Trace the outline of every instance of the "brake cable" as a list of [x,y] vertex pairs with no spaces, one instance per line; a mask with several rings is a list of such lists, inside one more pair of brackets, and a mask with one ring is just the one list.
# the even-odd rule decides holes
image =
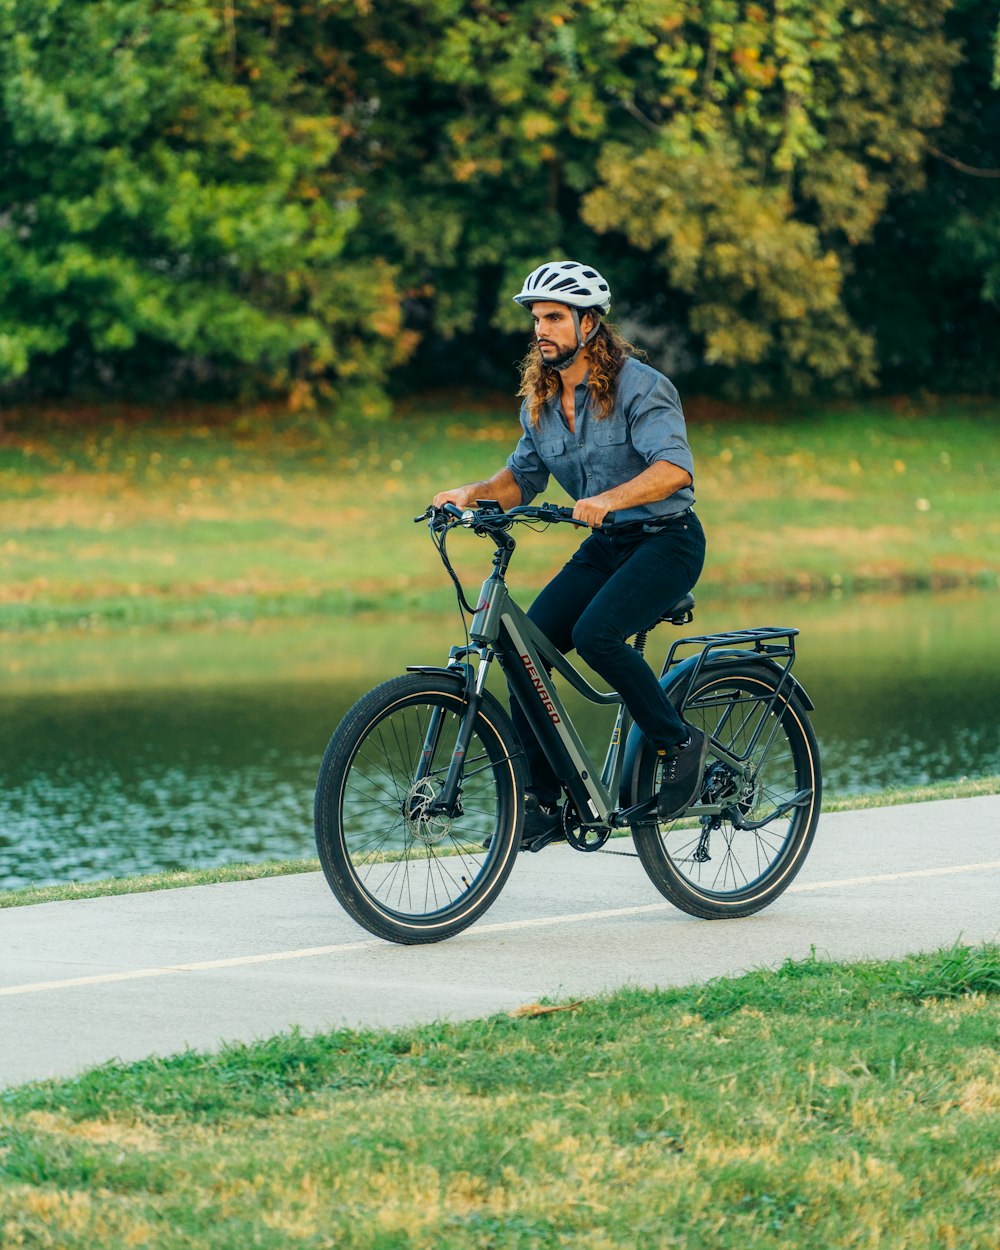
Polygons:
[[445,568],[455,587],[460,608],[471,615],[475,615],[476,609],[467,602],[461,582],[448,557],[446,543],[448,531],[452,528],[452,521],[441,527],[436,527],[433,522],[429,526],[433,543]]

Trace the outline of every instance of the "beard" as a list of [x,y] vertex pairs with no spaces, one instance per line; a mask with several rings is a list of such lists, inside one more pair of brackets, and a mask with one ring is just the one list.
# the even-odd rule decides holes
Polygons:
[[561,351],[557,350],[556,354],[548,356],[542,353],[540,346],[538,349],[544,368],[558,369],[569,362],[577,352],[577,346],[574,345]]

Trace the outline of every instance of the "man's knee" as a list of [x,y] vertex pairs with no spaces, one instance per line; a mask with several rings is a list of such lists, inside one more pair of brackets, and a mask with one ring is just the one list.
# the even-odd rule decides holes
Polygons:
[[610,622],[589,620],[585,615],[577,624],[573,632],[573,646],[580,658],[592,667],[598,666],[603,659],[614,654],[621,646],[624,641],[620,630]]

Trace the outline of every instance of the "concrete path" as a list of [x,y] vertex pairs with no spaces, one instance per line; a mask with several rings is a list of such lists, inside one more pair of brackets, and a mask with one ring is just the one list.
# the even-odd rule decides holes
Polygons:
[[127,1060],[273,1035],[296,1024],[307,1031],[477,1017],[549,997],[586,996],[628,985],[657,986],[685,984],[817,954],[831,958],[892,957],[962,941],[970,943],[1000,938],[1000,795],[823,816],[811,855],[795,883],[772,907],[748,919],[707,923],[678,912],[655,891],[635,858],[579,854],[564,846],[520,857],[501,899],[482,921],[449,942],[406,948],[371,938],[342,912],[320,873],[0,910],[0,1086],[75,1072],[113,1058]]

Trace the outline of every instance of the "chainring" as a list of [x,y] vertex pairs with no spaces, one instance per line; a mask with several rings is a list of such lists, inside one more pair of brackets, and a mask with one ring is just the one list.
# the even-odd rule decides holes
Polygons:
[[611,836],[611,830],[609,826],[598,829],[582,827],[577,810],[571,801],[567,800],[562,809],[562,817],[563,831],[567,841],[574,849],[585,852],[592,852],[600,850]]

